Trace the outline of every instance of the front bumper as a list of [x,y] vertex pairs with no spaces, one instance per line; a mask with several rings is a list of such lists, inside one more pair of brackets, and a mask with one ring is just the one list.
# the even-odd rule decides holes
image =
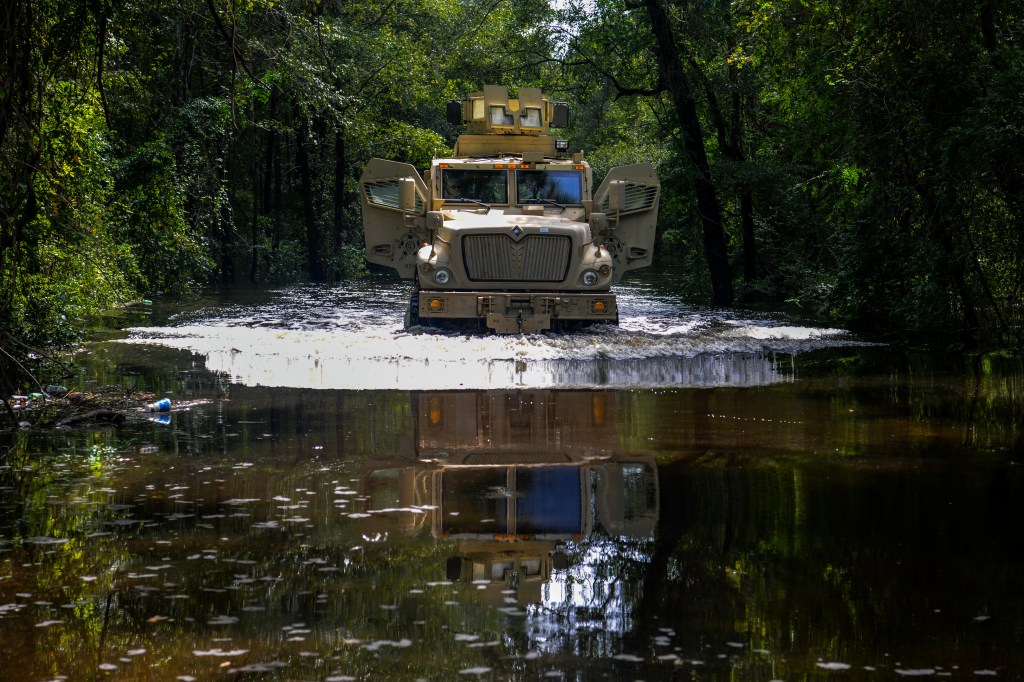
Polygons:
[[618,322],[618,313],[615,297],[612,293],[517,292],[440,291],[419,291],[419,319],[483,320],[488,328],[498,333],[531,333],[551,330],[553,321],[592,322]]

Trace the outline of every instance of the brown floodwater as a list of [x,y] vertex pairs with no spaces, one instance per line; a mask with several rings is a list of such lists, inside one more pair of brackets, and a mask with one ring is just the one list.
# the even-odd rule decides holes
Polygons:
[[1023,362],[1009,354],[972,356],[897,349],[783,317],[698,310],[681,304],[655,276],[622,289],[622,325],[565,336],[465,337],[401,330],[404,291],[386,278],[348,285],[228,293],[125,313],[83,349],[71,388],[94,391],[110,383],[171,398],[170,413],[131,413],[125,426],[0,430],[0,680],[765,680],[1021,679],[1024,674],[1024,510]]

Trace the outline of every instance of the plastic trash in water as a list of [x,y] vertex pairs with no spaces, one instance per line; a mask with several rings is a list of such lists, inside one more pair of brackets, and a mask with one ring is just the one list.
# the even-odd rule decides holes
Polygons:
[[51,396],[58,397],[62,396],[68,393],[69,389],[62,385],[50,384],[45,387],[45,392]]
[[155,402],[150,404],[145,407],[147,412],[166,412],[170,410],[171,402],[169,398],[163,398]]

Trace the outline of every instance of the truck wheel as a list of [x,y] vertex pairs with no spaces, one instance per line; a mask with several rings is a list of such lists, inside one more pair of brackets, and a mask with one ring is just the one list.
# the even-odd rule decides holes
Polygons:
[[412,293],[405,314],[405,329],[420,325],[420,321],[418,309],[419,301],[419,290],[415,289]]

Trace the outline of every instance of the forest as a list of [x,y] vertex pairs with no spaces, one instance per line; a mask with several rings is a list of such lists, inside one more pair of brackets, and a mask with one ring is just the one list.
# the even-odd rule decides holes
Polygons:
[[322,282],[365,276],[357,181],[366,159],[377,156],[426,167],[433,156],[447,154],[460,131],[445,121],[445,103],[489,83],[538,88],[571,105],[572,121],[564,135],[594,166],[596,182],[613,165],[650,160],[663,182],[656,267],[678,273],[679,290],[695,303],[718,306],[783,305],[851,328],[1005,346],[1020,343],[1024,313],[1024,29],[1024,6],[1012,0],[399,0],[3,0],[0,70],[0,365],[15,367],[34,349],[75,342],[97,312],[131,302],[237,283]]

